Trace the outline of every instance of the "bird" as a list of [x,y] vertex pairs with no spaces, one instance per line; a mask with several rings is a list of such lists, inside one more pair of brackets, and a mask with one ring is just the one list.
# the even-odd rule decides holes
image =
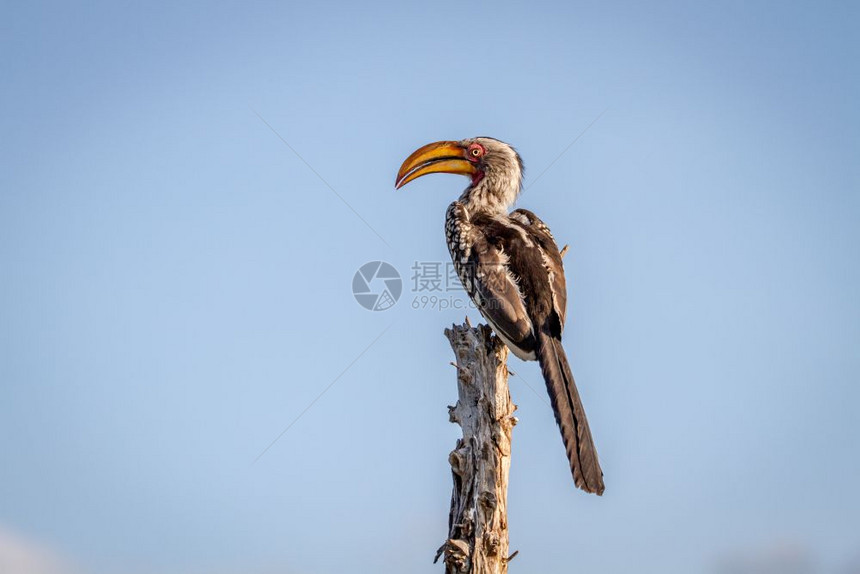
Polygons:
[[491,137],[477,137],[456,141],[439,141],[422,146],[406,158],[398,172],[394,188],[399,189],[418,178],[433,173],[459,174],[470,178],[469,185],[446,210],[445,237],[454,268],[464,288],[494,332],[518,358],[539,363],[566,452],[575,486],[587,492],[602,495],[605,487],[596,447],[566,354],[561,341],[566,316],[567,296],[562,256],[548,226],[532,212],[521,208],[509,212],[521,192],[524,169],[521,157],[511,145]]

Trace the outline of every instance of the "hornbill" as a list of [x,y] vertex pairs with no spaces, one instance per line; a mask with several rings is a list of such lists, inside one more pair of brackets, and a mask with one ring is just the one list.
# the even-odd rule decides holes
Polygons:
[[532,212],[522,208],[507,213],[522,189],[523,164],[519,155],[512,146],[493,138],[479,137],[460,141],[440,141],[423,146],[411,154],[400,167],[395,184],[398,189],[419,177],[433,173],[449,173],[467,175],[472,181],[459,198],[447,208],[445,229],[447,243],[455,269],[465,289],[493,330],[520,359],[539,362],[566,450],[575,484],[583,490],[600,495],[604,490],[603,475],[584,410],[561,341],[566,312],[566,284],[561,255],[548,226]]

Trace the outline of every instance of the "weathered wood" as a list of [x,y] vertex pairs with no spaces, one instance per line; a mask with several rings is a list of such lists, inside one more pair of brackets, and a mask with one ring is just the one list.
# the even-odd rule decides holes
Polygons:
[[510,463],[512,427],[517,423],[508,387],[507,348],[485,324],[474,328],[467,322],[463,325],[455,325],[445,331],[457,360],[458,403],[449,409],[450,421],[461,425],[463,436],[449,456],[454,482],[451,502],[448,539],[437,552],[436,560],[443,554],[447,574],[503,574],[507,572],[508,554],[507,492]]

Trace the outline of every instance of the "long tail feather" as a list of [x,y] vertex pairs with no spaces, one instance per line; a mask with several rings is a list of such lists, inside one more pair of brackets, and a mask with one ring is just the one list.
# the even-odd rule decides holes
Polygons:
[[600,495],[604,492],[603,474],[586,416],[561,341],[545,332],[538,334],[538,348],[537,357],[540,363],[557,423],[560,429],[576,486],[588,492]]

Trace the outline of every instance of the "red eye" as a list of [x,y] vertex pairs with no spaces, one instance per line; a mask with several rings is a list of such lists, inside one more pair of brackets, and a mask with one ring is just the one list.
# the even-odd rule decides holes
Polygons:
[[484,151],[483,147],[478,144],[472,144],[469,149],[470,159],[475,159],[479,158],[483,155]]

